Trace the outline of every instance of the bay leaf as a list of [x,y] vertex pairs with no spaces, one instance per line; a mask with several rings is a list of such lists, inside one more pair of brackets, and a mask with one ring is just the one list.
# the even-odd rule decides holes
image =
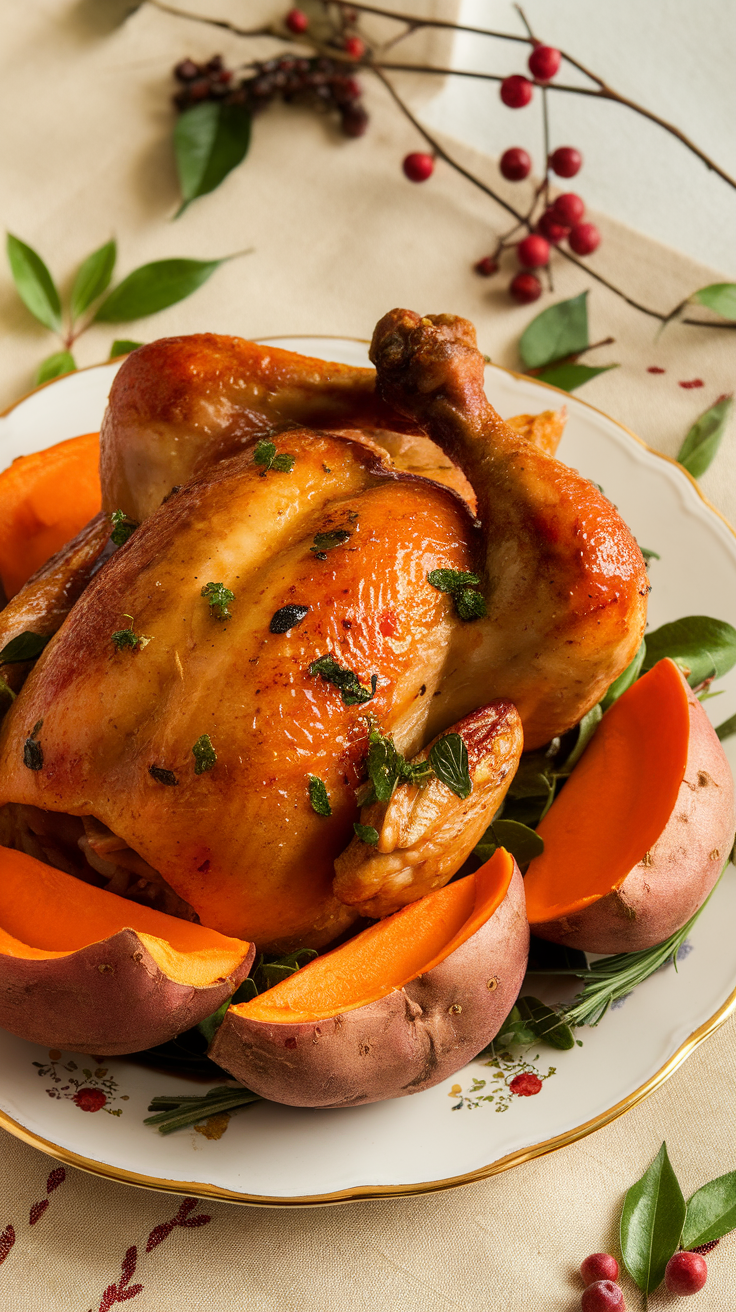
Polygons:
[[17,635],[4,645],[0,652],[0,664],[7,664],[35,660],[42,652],[50,640],[50,635],[40,635],[28,630]]
[[82,263],[76,275],[71,294],[71,316],[73,322],[100,296],[106,291],[110,283],[117,256],[116,241],[112,239],[90,254]]
[[720,677],[729,671],[736,662],[736,629],[726,622],[705,616],[688,616],[664,625],[658,629],[646,635],[646,652],[642,667],[644,671],[651,669],[661,658],[670,657],[685,671],[692,687],[696,687],[709,677]]
[[625,1198],[620,1226],[621,1249],[625,1266],[634,1281],[645,1294],[652,1292],[662,1281],[667,1263],[678,1247],[686,1213],[685,1201],[667,1153],[664,1142],[653,1163],[644,1174],[628,1191]]
[[716,728],[716,733],[720,741],[723,741],[736,733],[736,713]]
[[109,360],[113,360],[130,353],[145,344],[143,343],[128,339],[116,339],[113,343],[110,351]]
[[525,330],[519,342],[519,352],[525,368],[537,368],[584,350],[589,346],[587,306],[587,290],[573,298],[552,305],[535,317]]
[[35,250],[10,233],[7,237],[7,254],[14,283],[21,298],[33,316],[46,327],[57,332],[61,330],[61,304],[59,294],[47,266]]
[[574,363],[549,366],[534,376],[539,380],[568,392],[572,392],[596,376],[615,368],[620,367],[616,364],[596,367]]
[[693,477],[698,478],[708,469],[718,450],[733,409],[733,398],[729,395],[722,397],[699,417],[689,430],[677,455],[677,460]]
[[718,283],[709,285],[696,291],[689,299],[709,308],[723,317],[730,320],[736,320],[736,283]]
[[68,350],[62,350],[54,353],[41,362],[36,372],[34,383],[38,386],[51,380],[76,371],[77,366],[73,356]]
[[174,149],[177,169],[183,201],[178,213],[181,214],[194,199],[212,192],[245,157],[249,149],[251,133],[251,115],[243,105],[229,105],[222,102],[208,101],[184,111],[177,120],[174,131]]
[[510,852],[522,869],[535,857],[544,851],[544,843],[541,837],[531,828],[515,820],[499,819],[494,822],[485,832],[479,842],[473,850],[475,855],[484,862],[490,859],[499,846]]
[[125,322],[147,317],[183,300],[204,284],[229,257],[207,261],[175,258],[153,262],[132,271],[104,300],[94,316],[94,322]]
[[517,999],[517,1006],[522,1019],[534,1033],[536,1038],[559,1050],[571,1050],[575,1045],[575,1038],[572,1030],[559,1013],[533,996],[525,996]]
[[736,1228],[736,1171],[732,1171],[714,1179],[696,1191],[687,1203],[687,1211],[681,1240],[683,1248],[690,1249],[717,1240]]

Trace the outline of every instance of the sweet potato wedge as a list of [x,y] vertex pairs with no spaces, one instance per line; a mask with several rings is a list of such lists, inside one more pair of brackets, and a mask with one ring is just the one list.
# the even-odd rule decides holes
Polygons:
[[516,999],[526,968],[529,942],[521,875],[510,855],[501,849],[477,872],[426,895],[311,963],[255,1000],[230,1007],[209,1051],[212,1058],[252,1090],[269,1099],[295,1106],[344,1107],[407,1095],[434,1086],[471,1060],[494,1036]]
[[536,936],[593,953],[634,952],[660,943],[685,924],[706,899],[728,856],[734,836],[734,787],[729,763],[703,708],[673,661],[661,660],[609,709],[570,779],[538,827],[546,850],[531,862],[525,881],[528,918]]
[[254,946],[131,902],[83,882],[18,851],[2,848],[0,852],[0,1026],[20,1037],[52,1047],[103,1055],[133,1052],[165,1042],[215,1011],[233,992],[251,968]]

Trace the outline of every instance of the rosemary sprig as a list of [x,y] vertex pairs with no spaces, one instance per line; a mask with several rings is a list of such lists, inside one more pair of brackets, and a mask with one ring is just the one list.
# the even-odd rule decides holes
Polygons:
[[219,1113],[230,1111],[260,1100],[260,1096],[244,1088],[226,1085],[213,1087],[205,1096],[189,1095],[158,1096],[153,1098],[147,1109],[155,1114],[145,1118],[144,1124],[158,1127],[159,1133],[166,1134],[195,1124]]
[[592,964],[588,970],[567,970],[558,972],[585,978],[583,988],[570,1005],[562,1009],[566,1023],[572,1027],[585,1025],[596,1026],[614,1001],[625,996],[663,966],[671,961],[677,970],[677,955],[697,920],[715,892],[726,868],[727,862],[707,899],[684,926],[663,942],[648,949],[606,957]]

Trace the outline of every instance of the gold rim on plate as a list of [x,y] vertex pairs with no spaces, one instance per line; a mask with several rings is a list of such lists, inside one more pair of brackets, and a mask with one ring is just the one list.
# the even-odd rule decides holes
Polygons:
[[[334,1205],[355,1201],[426,1194],[477,1182],[572,1144],[608,1124],[636,1106],[662,1085],[702,1042],[718,1029],[736,1010],[736,992],[735,988],[719,1009],[689,1036],[664,1065],[648,1080],[612,1107],[571,1130],[547,1140],[513,1152],[484,1167],[459,1175],[429,1182],[404,1185],[358,1187],[317,1195],[276,1198],[233,1191],[216,1185],[151,1177],[96,1161],[61,1147],[28,1130],[0,1109],[0,1126],[18,1139],[66,1164],[100,1177],[138,1187],[247,1205],[271,1207],[297,1207]],[[707,508],[736,536],[736,531],[723,514],[706,498],[697,482],[679,462],[653,448],[625,425],[591,404],[576,397],[575,401],[607,419],[655,457],[677,467],[679,474],[689,482]],[[347,340],[367,344],[367,338],[321,334],[284,335],[260,339],[264,344],[284,340]],[[569,399],[569,392],[499,365],[492,365],[509,375]],[[40,389],[36,388],[0,413],[0,418],[4,418]],[[86,372],[115,362],[106,361],[75,372]],[[52,379],[42,387],[49,387],[63,379]]]

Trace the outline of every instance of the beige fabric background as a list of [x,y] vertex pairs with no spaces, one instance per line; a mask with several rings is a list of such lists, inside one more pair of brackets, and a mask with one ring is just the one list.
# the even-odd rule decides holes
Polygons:
[[[587,385],[581,396],[617,417],[662,451],[674,454],[692,420],[734,383],[734,336],[729,332],[673,326],[657,341],[654,324],[568,265],[557,265],[555,294],[531,308],[510,306],[502,289],[510,276],[484,282],[469,271],[472,260],[488,251],[501,220],[488,201],[440,164],[431,182],[419,188],[404,181],[399,160],[421,143],[377,89],[370,88],[371,131],[350,143],[313,116],[278,108],[257,121],[251,156],[223,187],[172,224],[177,196],[169,143],[168,72],[176,58],[223,52],[233,62],[243,58],[244,43],[145,7],[120,27],[114,21],[126,8],[116,0],[30,0],[4,9],[0,69],[2,216],[5,226],[39,249],[64,287],[83,257],[113,232],[119,237],[121,274],[148,260],[174,255],[213,256],[253,247],[253,253],[225,267],[192,299],[140,324],[94,329],[78,344],[80,365],[104,359],[115,335],[142,338],[204,330],[253,336],[304,333],[369,336],[376,318],[392,305],[464,313],[477,324],[482,347],[498,362],[516,368],[518,334],[543,305],[589,287],[592,339],[613,335],[616,344],[590,357],[622,366]],[[137,1263],[135,1312],[221,1312],[246,1305],[255,1312],[445,1312],[566,1312],[580,1305],[575,1269],[587,1252],[615,1245],[614,1226],[623,1194],[666,1139],[686,1193],[736,1164],[733,1124],[736,1036],[729,1022],[643,1105],[585,1141],[491,1180],[441,1194],[328,1208],[262,1210],[205,1202],[197,1210],[212,1220],[196,1229],[180,1229]],[[27,1221],[55,1162],[6,1135],[0,1139],[0,1230],[12,1223],[17,1242],[0,1270],[0,1307],[9,1312],[96,1312],[128,1248],[176,1212],[180,1200],[88,1177],[71,1169],[36,1228]],[[666,308],[719,275],[600,216],[604,238],[595,266],[647,303]],[[37,363],[55,348],[52,337],[33,323],[0,269],[0,406],[26,391]],[[711,1260],[709,1282],[696,1307],[712,1312],[734,1308],[736,1241],[727,1239]],[[736,434],[732,429],[702,486],[719,508],[736,522]],[[201,0],[198,11],[253,21],[282,7],[257,0]],[[493,164],[476,156],[473,164],[497,181]],[[702,377],[704,388],[684,391],[678,381]],[[662,1292],[649,1301],[653,1312],[673,1302]],[[452,6],[437,0],[432,11],[447,15]],[[654,363],[667,371],[655,377],[645,370]]]

